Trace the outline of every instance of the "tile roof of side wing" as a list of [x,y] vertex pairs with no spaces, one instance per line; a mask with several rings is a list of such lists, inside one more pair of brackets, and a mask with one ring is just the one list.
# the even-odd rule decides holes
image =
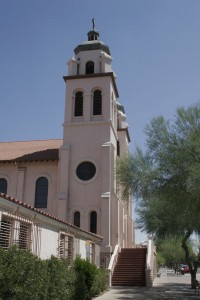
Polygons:
[[24,208],[42,215],[48,218],[56,221],[66,225],[72,228],[80,231],[84,233],[88,234],[101,240],[103,239],[103,237],[99,235],[85,230],[81,228],[77,227],[74,225],[62,219],[56,217],[46,212],[32,206],[28,204],[10,196],[6,194],[2,193],[0,193],[0,198],[2,198],[17,205],[24,207]]
[[58,155],[59,149],[62,145],[64,140],[60,139],[49,139],[47,140],[38,140],[24,141],[4,142],[0,142],[0,162],[23,161],[31,161],[52,160],[58,160]]

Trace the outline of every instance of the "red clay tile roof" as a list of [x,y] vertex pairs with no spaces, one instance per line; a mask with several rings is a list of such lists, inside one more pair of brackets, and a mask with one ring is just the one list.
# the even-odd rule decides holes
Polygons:
[[66,225],[70,226],[70,227],[81,231],[91,235],[98,238],[102,240],[103,238],[103,237],[97,234],[92,233],[88,231],[82,229],[62,219],[60,219],[56,217],[49,214],[48,213],[38,209],[39,208],[34,208],[34,207],[28,204],[14,198],[6,194],[2,193],[0,193],[0,197],[6,200],[14,203],[21,206],[40,214],[44,215],[44,216],[57,221]]
[[62,145],[63,141],[62,139],[51,139],[47,140],[36,140],[28,141],[6,142],[0,142],[0,162],[21,161],[31,161],[58,160],[59,158],[59,149]]

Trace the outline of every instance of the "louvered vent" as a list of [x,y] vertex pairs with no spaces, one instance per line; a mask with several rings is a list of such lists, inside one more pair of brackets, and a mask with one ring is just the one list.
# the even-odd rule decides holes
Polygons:
[[0,230],[0,247],[7,249],[11,246],[12,246],[12,233],[13,221],[6,218],[4,219],[2,218]]
[[0,247],[7,249],[13,245],[16,245],[19,249],[24,250],[31,250],[35,255],[39,255],[40,251],[41,228],[40,224],[17,214],[9,213],[5,212],[7,213],[3,213],[2,218],[0,222]]
[[69,236],[63,233],[60,234],[59,243],[59,257],[62,258],[67,258],[69,263],[70,264],[73,260],[73,237],[71,236]]

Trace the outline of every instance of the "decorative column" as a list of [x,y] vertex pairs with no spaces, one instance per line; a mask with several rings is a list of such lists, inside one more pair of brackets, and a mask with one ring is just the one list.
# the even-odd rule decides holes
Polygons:
[[68,197],[69,191],[68,193],[69,185],[69,169],[70,149],[70,145],[63,145],[60,150],[60,159],[59,170],[58,189],[58,209],[57,213],[59,218],[66,220],[67,220],[68,201]]
[[104,237],[101,249],[101,252],[112,252],[111,245],[111,216],[110,197],[111,195],[110,190],[110,186],[111,170],[110,166],[111,162],[110,158],[111,144],[110,142],[109,142],[102,145],[102,180],[101,209],[101,215],[103,216],[103,220],[101,220],[101,235]]
[[17,182],[16,197],[17,199],[23,201],[24,188],[24,184],[25,172],[26,168],[22,167],[18,167],[17,174]]

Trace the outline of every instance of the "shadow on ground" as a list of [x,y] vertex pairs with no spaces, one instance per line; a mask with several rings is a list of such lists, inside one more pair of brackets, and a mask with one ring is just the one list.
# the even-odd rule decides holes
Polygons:
[[[195,296],[195,291],[191,289],[189,285],[185,284],[186,285],[177,285],[177,287],[175,287],[171,284],[168,284],[164,286],[166,287],[156,287],[148,288],[144,287],[144,288],[139,287],[129,288],[124,288],[114,289],[113,294],[113,299],[120,300],[136,299],[139,300],[148,300],[167,299],[185,300],[188,299],[196,299],[200,300],[200,296],[196,295]],[[173,290],[171,287],[173,286]]]

